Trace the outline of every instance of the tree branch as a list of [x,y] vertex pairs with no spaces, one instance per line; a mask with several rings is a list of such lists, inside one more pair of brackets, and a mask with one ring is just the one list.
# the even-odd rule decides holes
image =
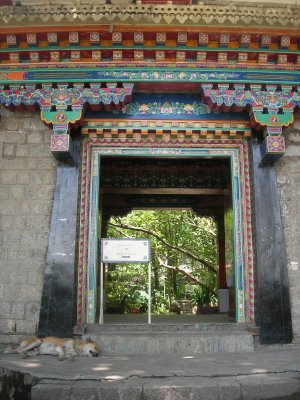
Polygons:
[[216,269],[209,263],[206,261],[196,256],[188,251],[177,246],[173,245],[169,243],[164,239],[155,233],[150,231],[149,230],[144,228],[131,226],[132,225],[117,224],[109,222],[108,225],[110,225],[119,228],[132,230],[142,232],[146,234],[150,235],[154,237],[169,248],[179,251],[181,253],[186,255],[196,261],[200,263],[209,270],[214,273],[217,273]]
[[124,232],[122,229],[115,226],[116,231],[120,233],[122,235],[129,239],[133,239],[131,238],[133,237],[125,233]]
[[201,227],[196,223],[190,220],[189,222],[186,221],[185,223],[188,225],[198,229],[201,229],[205,231],[205,233],[210,235],[214,238],[218,237],[217,236],[214,232],[208,229]]
[[171,266],[167,264],[159,257],[158,256],[159,265],[168,269],[174,270],[181,273],[186,276],[193,282],[197,284],[207,290],[208,289],[213,295],[217,296],[217,293],[213,290],[211,290],[208,286],[204,284],[197,278],[192,275],[188,272],[180,268],[175,266]]

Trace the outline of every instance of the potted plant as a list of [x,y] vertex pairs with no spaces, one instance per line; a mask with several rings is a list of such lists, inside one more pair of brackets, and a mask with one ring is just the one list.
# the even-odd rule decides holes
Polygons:
[[129,296],[127,303],[127,307],[129,312],[132,313],[137,313],[144,312],[147,310],[148,304],[148,295],[145,291],[141,290],[134,290],[131,296]]
[[197,314],[215,312],[214,307],[210,306],[215,302],[215,296],[211,289],[207,286],[197,286],[199,287],[195,287],[191,295],[191,300],[193,305],[197,306]]

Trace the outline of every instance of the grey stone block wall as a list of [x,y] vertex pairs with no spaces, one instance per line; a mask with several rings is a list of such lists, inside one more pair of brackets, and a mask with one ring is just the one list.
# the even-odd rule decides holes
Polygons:
[[8,335],[35,334],[37,327],[41,301],[43,277],[48,240],[56,173],[57,162],[50,152],[50,142],[51,130],[44,125],[40,119],[39,113],[19,112],[11,112],[1,107],[0,132],[0,342],[12,341]]
[[286,153],[276,164],[277,178],[277,182],[281,206],[281,211],[284,228],[284,238],[286,251],[290,291],[290,295],[294,341],[300,344],[300,118],[298,117],[295,121],[294,125],[289,128],[284,134],[287,148]]
[[[50,138],[51,132],[40,120],[39,113],[19,112],[12,113],[1,107],[0,132],[0,343],[10,342],[19,335],[36,333],[41,302],[43,280],[56,175],[57,162],[50,152]],[[290,287],[294,340],[300,343],[300,198],[300,119],[296,119],[294,125],[285,132],[287,152],[276,164],[277,181],[281,205]]]

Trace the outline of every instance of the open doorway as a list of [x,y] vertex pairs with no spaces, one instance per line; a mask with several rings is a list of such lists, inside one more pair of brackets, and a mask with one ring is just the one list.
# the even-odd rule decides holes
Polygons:
[[[103,157],[101,161],[100,194],[101,237],[120,238],[137,238],[146,237],[150,239],[152,251],[152,310],[154,323],[171,322],[175,323],[214,322],[229,322],[231,317],[235,316],[235,303],[234,298],[229,308],[229,296],[228,279],[234,297],[233,238],[231,179],[230,158],[189,158]],[[147,302],[147,268],[143,265],[114,265],[106,265],[104,276],[105,323],[146,322]]]
[[[232,310],[236,323],[253,322],[255,318],[255,291],[253,237],[250,168],[248,156],[248,141],[241,139],[215,139],[188,144],[173,142],[171,148],[160,142],[156,143],[149,139],[137,143],[136,140],[126,142],[126,148],[122,140],[111,141],[96,138],[84,140],[83,149],[78,267],[78,279],[77,300],[78,321],[84,321],[89,324],[98,322],[99,280],[100,239],[106,237],[106,225],[112,215],[125,215],[138,206],[144,209],[146,204],[152,208],[191,208],[199,215],[208,215],[205,210],[209,210],[209,216],[214,210],[217,214],[222,210],[221,226],[224,221],[224,202],[231,206],[231,230],[233,237],[230,242],[231,247],[223,242],[223,249],[228,248],[233,257],[232,269],[234,277]],[[197,170],[197,162],[226,163],[229,176],[228,183],[231,187],[223,189],[213,188],[174,187],[160,188],[145,187],[137,194],[131,184],[137,176],[144,177],[142,165],[149,163],[155,171],[155,165],[161,162],[171,163],[166,165],[167,173],[159,174],[173,181],[174,174],[170,173],[172,164],[179,162],[179,170],[190,171],[190,182],[199,183],[205,174]],[[120,172],[115,177],[120,180],[119,175],[125,176],[129,184],[125,188],[115,187],[109,181],[114,175],[113,168]],[[136,173],[132,174],[122,163],[126,161],[138,161],[142,164],[136,166]],[[225,241],[230,235],[224,234]],[[107,176],[108,182],[103,181]],[[229,196],[227,202],[224,197]],[[223,264],[228,265],[226,259]],[[225,276],[227,280],[227,268]]]

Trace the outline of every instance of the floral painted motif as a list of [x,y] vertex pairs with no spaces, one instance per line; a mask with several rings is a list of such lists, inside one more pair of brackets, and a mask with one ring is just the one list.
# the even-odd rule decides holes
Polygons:
[[194,72],[186,71],[170,71],[158,70],[154,71],[142,70],[138,71],[114,70],[115,71],[106,70],[98,72],[98,78],[111,79],[134,80],[163,80],[161,81],[168,80],[191,81],[197,80],[204,82],[212,80],[224,80],[239,79],[239,73],[233,73],[223,72],[225,73],[211,72],[205,73],[198,71]]
[[121,113],[133,115],[139,114],[146,115],[187,115],[201,115],[208,114],[212,111],[209,106],[199,102],[195,102],[188,104],[180,102],[171,102],[165,101],[163,102],[144,103],[134,102],[130,103],[126,105],[120,110],[114,110],[113,112],[116,114]]

